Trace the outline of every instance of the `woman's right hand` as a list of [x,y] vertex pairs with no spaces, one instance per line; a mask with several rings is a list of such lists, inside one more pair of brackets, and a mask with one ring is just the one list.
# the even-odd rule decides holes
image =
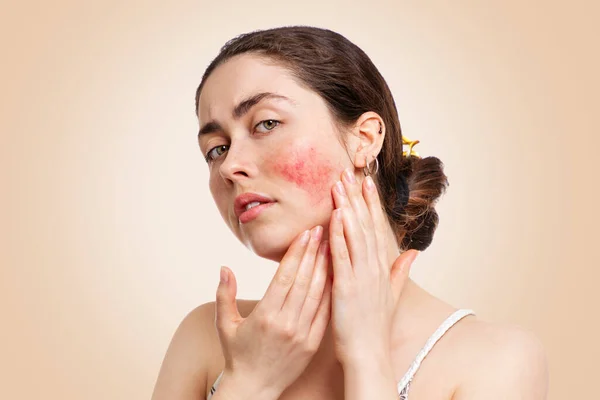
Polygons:
[[219,387],[225,386],[236,393],[261,395],[261,398],[278,398],[281,393],[300,376],[318,349],[330,319],[331,281],[328,276],[328,242],[322,240],[323,228],[319,226],[298,236],[291,245],[282,260],[264,296],[247,318],[242,318],[237,308],[235,296],[237,287],[234,275],[228,268],[222,267],[222,278],[217,291],[216,312],[216,325],[225,361],[225,369]]

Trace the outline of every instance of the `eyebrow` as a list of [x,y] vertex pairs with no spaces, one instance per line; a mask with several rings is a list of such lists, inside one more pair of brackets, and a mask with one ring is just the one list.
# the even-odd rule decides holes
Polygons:
[[[263,100],[268,99],[284,100],[289,102],[295,104],[292,100],[285,96],[269,92],[262,92],[253,95],[243,100],[238,104],[235,107],[232,114],[234,120],[238,120],[251,110],[256,105]],[[202,126],[198,133],[198,137],[207,134],[223,130],[221,125],[215,121],[210,121]]]

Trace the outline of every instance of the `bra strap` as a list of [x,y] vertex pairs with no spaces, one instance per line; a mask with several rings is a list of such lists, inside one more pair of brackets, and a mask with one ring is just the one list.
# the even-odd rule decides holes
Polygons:
[[474,310],[464,309],[459,309],[447,318],[427,341],[425,345],[418,354],[408,370],[398,384],[398,393],[401,393],[404,388],[411,382],[422,362],[437,342],[453,325],[466,316],[474,314]]

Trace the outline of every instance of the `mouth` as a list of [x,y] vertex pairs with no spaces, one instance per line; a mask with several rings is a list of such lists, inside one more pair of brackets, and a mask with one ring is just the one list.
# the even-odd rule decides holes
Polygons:
[[234,204],[234,212],[240,223],[246,223],[256,218],[266,209],[276,203],[274,200],[266,196],[255,193],[245,193],[236,197]]

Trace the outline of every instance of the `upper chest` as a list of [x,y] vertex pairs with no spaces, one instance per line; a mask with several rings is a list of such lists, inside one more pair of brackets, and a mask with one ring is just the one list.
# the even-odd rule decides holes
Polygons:
[[[440,346],[439,351],[431,352],[421,364],[410,384],[408,392],[408,399],[429,400],[450,400],[455,390],[457,382],[460,378],[460,370],[452,368],[452,362],[446,357],[449,357],[448,351]],[[310,364],[294,383],[287,388],[278,399],[281,400],[345,400],[344,374],[343,369],[339,363],[321,363],[317,361]],[[409,345],[392,353],[396,383],[400,382],[410,367],[420,348],[415,345]],[[208,374],[207,388],[208,392],[224,366],[220,361]]]

